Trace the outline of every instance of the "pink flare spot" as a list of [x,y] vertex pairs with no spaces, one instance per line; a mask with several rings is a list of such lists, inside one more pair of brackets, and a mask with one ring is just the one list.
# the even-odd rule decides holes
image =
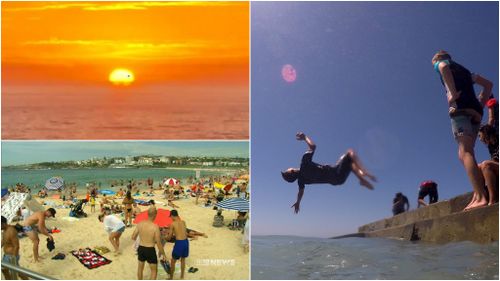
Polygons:
[[289,64],[287,64],[282,67],[282,71],[281,72],[282,76],[285,81],[290,83],[295,81],[296,79],[296,72],[295,68],[291,65]]

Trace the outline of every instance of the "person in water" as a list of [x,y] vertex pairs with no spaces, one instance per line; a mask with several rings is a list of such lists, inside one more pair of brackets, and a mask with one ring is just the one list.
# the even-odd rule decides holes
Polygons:
[[[474,208],[484,206],[488,204],[484,188],[485,183],[481,171],[478,167],[474,152],[474,147],[483,113],[483,108],[491,96],[492,82],[477,74],[473,74],[466,68],[452,60],[450,54],[445,51],[438,51],[433,57],[431,61],[435,70],[440,76],[441,81],[446,91],[447,99],[449,108],[448,112],[451,119],[452,130],[454,137],[458,144],[458,154],[473,188],[474,194],[470,203],[466,206],[464,210],[468,210]],[[479,84],[482,88],[478,98],[475,95],[474,84]]]
[[298,213],[300,209],[300,205],[304,192],[306,184],[316,184],[327,183],[333,185],[340,185],[345,182],[351,171],[357,176],[360,182],[360,185],[372,190],[374,188],[372,184],[369,180],[376,182],[376,178],[365,169],[357,155],[352,149],[348,149],[346,153],[340,157],[335,166],[318,164],[312,161],[312,158],[316,149],[316,146],[311,139],[302,132],[299,132],[295,135],[297,140],[306,142],[309,148],[302,157],[300,168],[289,168],[281,173],[284,180],[291,183],[297,180],[299,189],[296,202],[292,206],[295,213]]

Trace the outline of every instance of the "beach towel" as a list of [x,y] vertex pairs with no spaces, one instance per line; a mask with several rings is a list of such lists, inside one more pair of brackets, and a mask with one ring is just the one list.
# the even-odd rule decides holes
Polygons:
[[7,200],[4,202],[2,202],[1,211],[1,215],[5,217],[6,218],[8,223],[12,222],[13,218],[17,216],[17,212],[21,207],[24,203],[28,195],[29,194],[25,193],[11,192]]
[[149,206],[150,204],[150,202],[148,201],[137,199],[133,200],[136,201],[134,202],[142,206]]
[[76,257],[83,265],[89,269],[93,269],[111,263],[111,261],[97,253],[88,248],[84,248],[86,249],[81,249],[73,251],[72,250],[72,255]]
[[106,247],[104,246],[99,246],[101,247],[96,247],[95,246],[94,251],[97,253],[101,255],[105,254],[111,251]]

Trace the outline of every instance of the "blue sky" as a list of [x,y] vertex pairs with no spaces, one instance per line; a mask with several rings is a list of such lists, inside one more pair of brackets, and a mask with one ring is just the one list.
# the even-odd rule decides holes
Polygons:
[[58,161],[79,160],[88,159],[92,157],[118,157],[143,155],[148,154],[172,156],[184,156],[249,157],[248,141],[188,141],[178,142],[174,141],[166,142],[112,141],[107,142],[67,141],[39,141],[35,142],[31,141],[2,141],[2,166],[18,164],[34,163],[46,161]]
[[[360,225],[391,216],[392,200],[396,192],[403,192],[410,200],[411,207],[415,209],[419,183],[430,178],[437,182],[441,199],[447,199],[472,190],[463,168],[457,157],[457,145],[452,136],[444,90],[430,62],[434,53],[441,49],[449,51],[454,60],[495,83],[494,93],[498,98],[498,2],[387,2],[379,3],[357,2],[253,2],[251,6],[251,154],[253,194],[252,199],[252,234],[279,234],[324,237],[355,232]],[[363,162],[380,180],[373,192],[360,186],[353,174],[343,186],[315,185],[307,186],[299,214],[295,215],[290,207],[296,200],[297,186],[283,181],[279,172],[289,167],[298,167],[307,144],[295,140],[295,133],[301,130],[311,137],[317,145],[314,162],[334,164],[347,147],[357,150]],[[291,84],[281,79],[281,67],[286,64],[294,65],[298,79]],[[476,147],[477,159],[481,161],[490,158],[486,148],[479,141]]]

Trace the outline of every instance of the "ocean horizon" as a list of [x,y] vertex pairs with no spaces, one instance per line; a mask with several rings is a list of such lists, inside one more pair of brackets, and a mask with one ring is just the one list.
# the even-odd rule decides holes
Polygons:
[[[61,176],[67,184],[72,183],[76,183],[79,189],[86,189],[86,183],[94,182],[104,188],[111,188],[112,183],[115,187],[120,185],[122,180],[126,186],[127,181],[131,179],[138,180],[144,180],[148,178],[153,178],[155,188],[165,177],[170,178],[170,177],[184,180],[190,177],[196,178],[196,170],[200,170],[200,177],[232,175],[237,170],[223,170],[195,168],[190,169],[150,168],[91,168],[69,169],[49,169],[37,170],[9,169],[1,168],[2,175],[1,184],[3,189],[14,185],[18,183],[22,183],[31,187],[37,185],[44,186],[46,180],[54,176]],[[181,184],[186,184],[186,182],[181,182]]]

